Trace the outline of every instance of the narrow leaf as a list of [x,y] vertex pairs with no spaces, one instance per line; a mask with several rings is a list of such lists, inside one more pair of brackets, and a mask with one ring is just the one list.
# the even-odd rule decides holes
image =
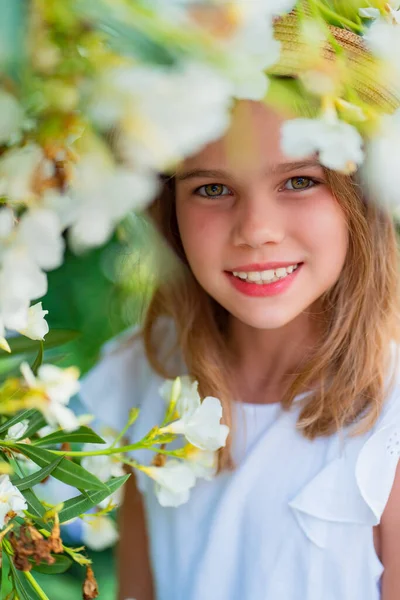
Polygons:
[[35,411],[35,413],[30,420],[27,430],[25,433],[24,437],[30,438],[32,436],[36,433],[41,429],[47,425],[47,423],[45,419],[42,414],[38,411]]
[[60,430],[52,433],[40,439],[33,442],[35,447],[51,445],[67,442],[72,443],[76,442],[83,443],[90,443],[103,444],[107,443],[92,430],[85,426],[83,426],[73,432],[67,432]]
[[11,478],[12,483],[21,491],[25,490],[30,489],[35,485],[42,481],[51,474],[54,470],[62,462],[60,461],[67,460],[62,456],[57,456],[55,460],[51,463],[45,467],[23,478]]
[[10,560],[7,552],[3,549],[1,553],[1,581],[0,586],[1,598],[6,597],[6,594],[10,593],[11,589],[10,572],[11,567],[10,566]]
[[[52,329],[46,334],[46,350],[52,348],[60,346],[77,338],[80,334],[80,332],[74,330]],[[20,354],[32,353],[37,351],[37,341],[31,340],[24,336],[17,336],[6,340],[8,341],[13,355]],[[6,352],[0,349],[0,356],[9,356]]]
[[[52,476],[73,487],[80,488],[87,490],[108,490],[107,486],[96,477],[79,465],[69,460],[63,460],[52,472]],[[41,467],[45,467],[51,464],[54,460],[55,455],[50,451],[27,444],[18,443],[14,447]]]
[[32,418],[35,413],[37,413],[38,412],[34,409],[28,409],[30,410],[25,410],[20,412],[7,421],[1,425],[0,426],[0,434],[1,434],[7,431],[12,426],[22,421],[22,420],[26,420]]
[[58,574],[63,573],[69,569],[72,564],[72,560],[67,557],[63,555],[53,555],[53,558],[55,558],[55,562],[50,565],[44,562],[37,565],[33,562],[33,570],[41,573],[48,574]]
[[92,491],[86,492],[79,495],[64,502],[64,506],[59,515],[60,523],[64,523],[86,512],[90,509],[97,505],[121,487],[127,480],[130,476],[130,474],[110,479],[107,483],[108,492]]
[[[24,572],[17,569],[14,565],[12,559],[10,561],[11,570],[14,583],[18,596],[20,600],[38,600],[38,595],[27,580]],[[47,596],[43,595],[43,599]]]
[[44,346],[43,341],[39,341],[39,347],[37,355],[33,364],[31,368],[34,375],[37,375],[38,370],[41,365],[43,361],[44,350]]

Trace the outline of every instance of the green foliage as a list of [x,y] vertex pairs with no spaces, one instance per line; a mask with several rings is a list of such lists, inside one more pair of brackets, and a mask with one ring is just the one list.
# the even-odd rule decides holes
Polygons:
[[33,570],[40,573],[47,574],[58,574],[63,573],[69,569],[72,564],[72,560],[67,557],[63,555],[54,555],[55,562],[50,565],[44,562],[38,565],[34,564],[33,566]]
[[[79,489],[108,491],[107,486],[96,477],[79,465],[65,458],[61,462],[52,472],[52,476],[69,485]],[[19,451],[38,465],[42,467],[46,467],[52,464],[54,460],[54,454],[47,450],[35,447],[31,445],[18,443],[16,447]]]
[[47,477],[58,467],[60,462],[65,459],[61,456],[56,458],[52,463],[28,476],[21,478],[11,478],[12,483],[21,491],[30,489],[42,481]]
[[42,438],[37,439],[33,443],[35,447],[42,446],[51,446],[65,442],[72,443],[84,443],[105,444],[106,442],[92,430],[87,427],[83,426],[71,432],[66,432],[63,430],[56,431]]
[[60,523],[63,523],[72,519],[86,512],[91,508],[101,502],[111,494],[119,489],[126,482],[130,475],[123,476],[111,479],[107,483],[108,492],[92,491],[85,492],[71,499],[64,502],[63,508],[59,514]]

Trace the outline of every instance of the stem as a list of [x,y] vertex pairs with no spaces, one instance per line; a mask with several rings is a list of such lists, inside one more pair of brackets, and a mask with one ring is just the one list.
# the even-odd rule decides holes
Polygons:
[[153,447],[149,447],[148,450],[155,452],[159,454],[162,454],[175,457],[182,458],[182,456],[180,456],[182,453],[183,448],[180,448],[176,450],[170,450],[170,451],[158,448]]
[[43,590],[29,571],[23,571],[24,574],[26,578],[29,582],[33,588],[38,594],[40,599],[43,600],[49,600],[48,596],[47,596]]
[[63,451],[49,450],[52,454],[62,456],[80,457],[93,456],[99,456],[115,454],[119,454],[143,448],[143,445],[139,443],[126,446],[116,448],[110,447],[108,449],[95,451]]
[[137,411],[128,421],[122,430],[117,436],[110,447],[110,448],[114,448],[119,442],[122,439],[126,432],[137,419],[139,412]]
[[[76,457],[95,456],[108,455],[121,453],[139,449],[148,449],[140,442],[138,443],[129,445],[117,448],[110,447],[106,449],[102,450],[92,451],[67,451],[47,450],[55,455],[64,456],[78,456]],[[0,447],[2,446],[10,448],[15,451],[22,452],[18,448],[18,442],[8,442],[4,440],[0,440]]]

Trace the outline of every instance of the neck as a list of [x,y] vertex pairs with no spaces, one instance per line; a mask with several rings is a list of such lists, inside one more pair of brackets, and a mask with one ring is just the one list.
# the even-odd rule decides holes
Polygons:
[[310,313],[303,313],[291,322],[278,329],[261,330],[250,326],[232,317],[229,328],[229,343],[232,350],[232,360],[235,395],[237,400],[254,403],[267,403],[280,401],[298,373],[305,358],[318,339],[318,328],[315,320]]

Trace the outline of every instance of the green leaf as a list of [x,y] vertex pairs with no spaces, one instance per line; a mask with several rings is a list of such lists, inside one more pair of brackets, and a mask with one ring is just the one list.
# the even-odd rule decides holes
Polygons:
[[31,488],[42,481],[51,474],[54,470],[62,462],[60,461],[67,460],[62,456],[57,456],[53,462],[47,466],[39,470],[34,473],[23,478],[16,478],[12,477],[11,482],[21,491]]
[[12,426],[25,420],[29,421],[28,427],[23,436],[23,438],[29,438],[34,435],[38,431],[44,427],[47,423],[42,414],[38,410],[34,409],[30,409],[28,410],[20,411],[19,413],[4,423],[0,427],[0,435],[5,433]]
[[52,445],[65,442],[74,443],[74,442],[87,443],[103,444],[107,443],[92,430],[85,426],[83,426],[73,432],[67,432],[60,430],[52,433],[40,439],[33,442],[35,447],[42,446]]
[[6,594],[11,591],[10,584],[10,560],[6,551],[3,548],[1,555],[1,581],[0,586],[1,598],[6,597]]
[[0,434],[6,431],[12,426],[22,421],[23,420],[27,420],[31,418],[36,413],[37,413],[36,409],[28,409],[30,410],[25,410],[20,412],[10,419],[1,425],[0,426]]
[[47,530],[47,531],[51,531],[51,527],[48,523],[44,522],[43,518],[46,512],[46,510],[43,506],[40,501],[35,494],[31,489],[25,489],[22,493],[28,505],[28,510],[31,514],[36,516],[40,521],[41,527]]
[[[18,570],[14,565],[12,559],[10,561],[12,576],[17,593],[20,600],[38,600],[39,597],[36,591],[35,591],[27,580],[25,572]],[[47,597],[44,594],[43,597]]]
[[[96,477],[79,465],[71,461],[66,459],[59,464],[52,472],[52,476],[73,487],[89,490],[107,490],[107,486]],[[26,444],[18,443],[14,447],[41,467],[45,467],[51,464],[54,460],[55,454],[47,450]]]
[[[25,489],[22,493],[28,505],[28,511],[33,515],[40,519],[45,515],[46,510],[40,501],[35,494],[32,489]],[[22,475],[22,471],[19,463],[15,459],[11,459],[10,462],[14,469],[14,473],[13,478],[15,482],[19,476],[19,479],[23,479]],[[43,522],[43,527],[49,531],[51,531],[51,527],[46,523]]]
[[60,523],[64,523],[86,512],[90,509],[97,505],[121,487],[127,480],[130,476],[130,474],[110,479],[107,483],[108,491],[107,493],[103,492],[91,491],[81,494],[64,502],[64,506],[59,515]]
[[44,349],[44,345],[43,341],[39,341],[39,349],[35,360],[31,368],[34,375],[37,375],[37,372],[43,361]]
[[31,417],[27,430],[24,435],[24,437],[30,438],[32,436],[36,433],[41,429],[47,425],[47,422],[44,417],[39,411],[35,411],[35,414]]
[[58,574],[63,573],[69,569],[72,564],[72,560],[67,557],[63,555],[52,555],[55,559],[54,563],[50,565],[44,562],[39,564],[40,565],[33,564],[33,570],[41,573],[48,574]]
[[[77,338],[80,334],[77,330],[51,329],[46,336],[45,345],[46,350],[52,348],[60,346]],[[28,338],[24,336],[17,336],[12,338],[8,338],[7,340],[9,344],[13,355],[20,354],[33,353],[37,351],[37,341]],[[10,357],[8,353],[0,349],[0,358]]]

